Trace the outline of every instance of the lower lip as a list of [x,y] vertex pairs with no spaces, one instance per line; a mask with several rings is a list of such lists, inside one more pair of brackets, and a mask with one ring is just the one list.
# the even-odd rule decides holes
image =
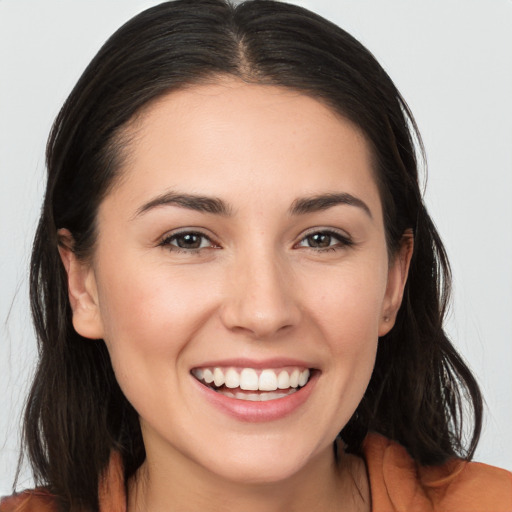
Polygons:
[[191,377],[201,393],[210,403],[223,412],[241,421],[250,422],[265,422],[277,420],[285,417],[291,414],[297,410],[307,401],[311,394],[318,379],[317,372],[314,372],[305,386],[297,391],[285,397],[273,400],[263,401],[251,401],[232,398],[215,391],[202,384],[192,376]]

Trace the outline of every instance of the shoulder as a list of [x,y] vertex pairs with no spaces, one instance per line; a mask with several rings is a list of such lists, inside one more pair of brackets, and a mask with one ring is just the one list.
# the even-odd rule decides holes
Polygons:
[[418,466],[408,454],[404,447],[377,434],[370,434],[364,442],[363,449],[369,477],[373,508],[377,512],[393,512],[413,510],[419,512],[435,511],[450,512],[512,512],[512,474],[506,470],[480,463],[452,460],[440,466],[424,467]]
[[43,489],[37,489],[33,490],[21,492],[8,497],[0,498],[0,512],[56,512],[59,510],[56,498],[47,491]]

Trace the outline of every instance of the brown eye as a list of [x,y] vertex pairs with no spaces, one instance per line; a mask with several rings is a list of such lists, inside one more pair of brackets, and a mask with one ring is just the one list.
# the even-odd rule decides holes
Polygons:
[[324,233],[316,233],[309,236],[305,239],[308,241],[309,247],[316,248],[325,248],[330,246],[332,238],[330,234]]
[[194,232],[181,232],[168,237],[159,245],[165,246],[173,250],[188,250],[192,251],[210,247],[214,245],[210,239],[202,233]]
[[311,249],[315,249],[320,251],[325,250],[334,250],[352,246],[353,242],[349,237],[340,233],[327,230],[329,231],[322,231],[314,232],[306,236],[299,242],[298,246]]
[[192,233],[185,234],[176,236],[175,241],[177,246],[181,248],[190,249],[196,249],[201,248],[202,236]]

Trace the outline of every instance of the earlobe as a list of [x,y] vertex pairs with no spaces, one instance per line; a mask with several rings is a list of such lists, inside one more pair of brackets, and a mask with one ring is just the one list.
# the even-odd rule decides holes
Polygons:
[[379,327],[379,337],[383,336],[391,330],[395,322],[397,313],[401,304],[407,279],[414,246],[414,238],[411,230],[407,230],[402,237],[399,248],[389,268],[386,292]]
[[78,333],[86,338],[97,339],[103,338],[103,328],[99,308],[95,274],[92,265],[79,260],[73,250],[73,239],[71,233],[66,229],[61,229],[58,231],[59,243],[59,251],[61,259],[67,275],[68,283],[68,294],[73,316],[73,326]]

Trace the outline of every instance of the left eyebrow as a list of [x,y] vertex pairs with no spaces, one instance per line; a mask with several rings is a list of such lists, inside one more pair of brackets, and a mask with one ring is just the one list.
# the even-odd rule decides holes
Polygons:
[[152,199],[138,208],[133,218],[135,218],[155,208],[163,206],[175,206],[200,212],[223,216],[227,216],[231,215],[231,209],[224,201],[218,198],[199,195],[178,193],[172,191],[163,194]]
[[329,193],[301,198],[296,199],[292,204],[288,212],[292,215],[300,215],[322,211],[338,205],[345,205],[357,207],[363,210],[369,217],[373,219],[373,217],[370,209],[366,203],[360,199],[348,193]]

